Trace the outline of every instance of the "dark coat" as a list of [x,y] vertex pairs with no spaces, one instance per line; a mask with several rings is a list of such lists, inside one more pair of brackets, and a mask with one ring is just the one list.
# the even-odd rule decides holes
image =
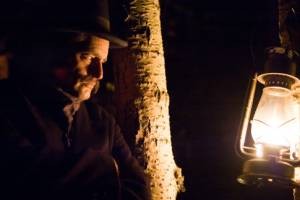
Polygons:
[[[62,109],[67,100],[57,91],[45,90],[24,90],[12,85],[6,81],[0,84],[1,97],[0,104],[0,178],[1,186],[0,199],[62,199],[66,200],[119,199],[122,195],[122,199],[148,199],[147,181],[141,168],[131,153],[114,118],[100,106],[90,101],[83,102],[75,115],[71,130],[67,136],[68,123]],[[70,139],[70,146],[66,142]]]

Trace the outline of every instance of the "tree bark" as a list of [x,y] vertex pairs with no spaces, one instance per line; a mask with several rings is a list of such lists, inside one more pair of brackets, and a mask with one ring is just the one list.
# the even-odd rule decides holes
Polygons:
[[113,65],[115,70],[116,86],[116,95],[118,118],[123,129],[125,137],[129,143],[135,147],[134,152],[146,171],[150,178],[150,187],[153,200],[175,200],[178,192],[184,190],[183,179],[180,168],[176,166],[173,155],[172,149],[169,116],[169,98],[166,81],[164,54],[161,31],[160,16],[160,9],[159,0],[129,0],[129,13],[126,21],[129,27],[129,35],[128,39],[129,45],[128,49],[122,50],[116,50],[113,54]]

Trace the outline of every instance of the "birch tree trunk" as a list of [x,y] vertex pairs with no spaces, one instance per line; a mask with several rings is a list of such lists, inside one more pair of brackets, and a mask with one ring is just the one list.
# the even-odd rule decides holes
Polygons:
[[166,81],[164,54],[161,31],[160,14],[160,7],[159,0],[129,0],[129,14],[126,21],[129,27],[129,35],[128,39],[129,45],[128,49],[115,51],[113,55],[113,65],[115,70],[116,86],[116,103],[119,120],[125,136],[128,142],[135,147],[134,151],[150,178],[150,187],[153,200],[175,200],[178,192],[184,190],[183,181],[183,177],[180,168],[176,166],[173,155],[172,149],[169,116],[169,98]]
[[[278,7],[279,7],[278,11],[279,17],[278,15],[279,29],[279,35],[281,46],[289,51],[289,57],[295,59],[295,56],[299,56],[297,52],[299,52],[300,48],[299,43],[300,35],[299,30],[291,26],[294,25],[299,26],[299,24],[294,24],[288,23],[288,18],[292,13],[292,17],[294,15],[295,19],[294,19],[296,22],[296,17],[300,16],[296,16],[296,12],[295,9],[297,6],[297,1],[295,0],[278,0]],[[294,200],[300,200],[300,188],[298,187],[293,190],[294,196]],[[295,179],[297,183],[300,183],[300,167],[296,167],[295,170]]]

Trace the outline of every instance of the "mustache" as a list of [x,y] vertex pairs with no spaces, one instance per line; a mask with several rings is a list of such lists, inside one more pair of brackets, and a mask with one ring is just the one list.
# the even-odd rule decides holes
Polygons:
[[91,76],[81,76],[83,77],[78,77],[77,81],[78,79],[78,82],[83,83],[85,83],[96,82],[94,83],[99,82],[98,80]]
[[79,83],[84,83],[89,84],[87,83],[94,82],[95,84],[95,85],[91,92],[94,95],[99,91],[100,87],[100,81],[91,76],[82,76],[84,77],[79,77],[78,80]]

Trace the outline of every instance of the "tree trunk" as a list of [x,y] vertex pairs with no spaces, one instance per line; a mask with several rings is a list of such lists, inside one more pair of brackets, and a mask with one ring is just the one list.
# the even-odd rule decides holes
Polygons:
[[113,53],[113,65],[115,70],[116,86],[116,102],[119,122],[124,131],[125,137],[130,144],[135,146],[134,151],[137,157],[145,169],[150,178],[150,187],[153,200],[175,200],[178,192],[183,190],[183,177],[181,173],[181,169],[176,166],[173,155],[171,140],[169,116],[169,96],[167,90],[163,47],[161,31],[160,16],[160,9],[159,0],[129,0],[129,14],[126,21],[129,27],[129,35],[128,39],[129,45],[128,49],[122,50],[118,50]]

